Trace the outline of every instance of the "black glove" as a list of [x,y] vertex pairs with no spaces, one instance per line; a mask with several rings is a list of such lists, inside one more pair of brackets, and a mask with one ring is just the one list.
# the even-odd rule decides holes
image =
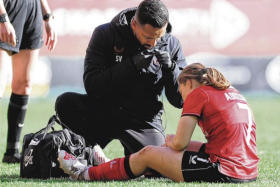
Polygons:
[[141,52],[138,53],[132,57],[133,62],[137,68],[145,68],[149,67],[150,64],[152,60],[153,56],[153,55],[148,53],[151,52],[147,49],[148,50],[145,50]]
[[160,64],[161,64],[163,69],[171,69],[175,66],[174,65],[171,60],[171,58],[169,52],[165,51],[159,51],[157,48],[156,51],[155,55],[159,63]]

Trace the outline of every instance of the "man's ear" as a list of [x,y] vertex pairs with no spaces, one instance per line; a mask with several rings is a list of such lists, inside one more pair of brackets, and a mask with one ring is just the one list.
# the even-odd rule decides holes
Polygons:
[[135,17],[133,17],[131,22],[131,26],[133,30],[134,30],[136,26]]

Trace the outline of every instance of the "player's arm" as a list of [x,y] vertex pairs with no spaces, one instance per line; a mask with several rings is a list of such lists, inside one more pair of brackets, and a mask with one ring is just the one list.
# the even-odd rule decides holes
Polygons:
[[53,51],[56,45],[57,41],[57,34],[55,29],[54,20],[54,16],[53,16],[47,0],[41,0],[42,14],[43,18],[45,22],[45,27],[47,35],[46,44],[46,45],[50,51]]
[[168,100],[173,106],[178,108],[182,108],[183,104],[183,101],[181,96],[179,92],[179,86],[177,80],[182,70],[186,65],[185,57],[180,43],[178,39],[174,38],[175,42],[174,46],[170,50],[171,52],[170,57],[171,55],[171,60],[174,65],[173,69],[171,70],[162,70],[163,77],[163,82],[165,89],[165,94]]
[[2,22],[1,20],[0,25],[0,40],[3,42],[8,43],[13,46],[15,47],[16,45],[16,36],[15,31],[13,26],[10,22],[5,8],[3,0],[0,0],[0,14]]
[[166,138],[166,146],[178,151],[182,151],[186,149],[186,148],[189,144],[197,122],[197,117],[195,116],[182,116],[180,119],[179,124],[177,128],[176,135],[167,135]]
[[131,59],[129,58],[124,59],[121,63],[112,64],[112,60],[110,58],[112,51],[114,39],[114,35],[110,29],[110,24],[105,24],[96,28],[89,43],[87,50],[85,59],[84,72],[84,83],[87,94],[93,97],[102,97],[103,95],[115,93],[119,90],[118,88],[122,85],[127,83],[127,80],[139,75]]

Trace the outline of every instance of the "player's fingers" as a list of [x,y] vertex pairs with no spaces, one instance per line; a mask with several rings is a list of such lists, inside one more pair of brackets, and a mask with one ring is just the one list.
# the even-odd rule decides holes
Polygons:
[[12,43],[10,43],[14,48],[16,45],[16,36],[13,32],[10,36],[10,42]]
[[12,45],[12,40],[11,35],[8,35],[7,38],[7,43],[10,45]]
[[51,52],[53,49],[54,44],[54,40],[50,40],[50,42],[48,48]]
[[167,134],[165,140],[166,142],[168,140],[169,136],[169,134]]
[[4,34],[3,37],[3,42],[6,43],[8,42],[8,39],[6,34]]
[[48,45],[50,41],[50,37],[48,35],[46,41],[45,45],[48,46]]
[[54,34],[53,30],[49,31],[51,32],[51,40],[54,40]]
[[53,40],[51,51],[55,49],[57,42],[57,36],[55,32],[52,34],[54,35]]
[[1,32],[0,39],[3,43],[4,41],[4,36]]

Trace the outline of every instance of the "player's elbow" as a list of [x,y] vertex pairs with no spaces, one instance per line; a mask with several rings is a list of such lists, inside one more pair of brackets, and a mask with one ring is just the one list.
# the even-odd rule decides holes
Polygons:
[[173,140],[172,143],[172,149],[176,150],[177,151],[181,151],[185,150],[188,144],[188,142],[184,142],[177,140]]

